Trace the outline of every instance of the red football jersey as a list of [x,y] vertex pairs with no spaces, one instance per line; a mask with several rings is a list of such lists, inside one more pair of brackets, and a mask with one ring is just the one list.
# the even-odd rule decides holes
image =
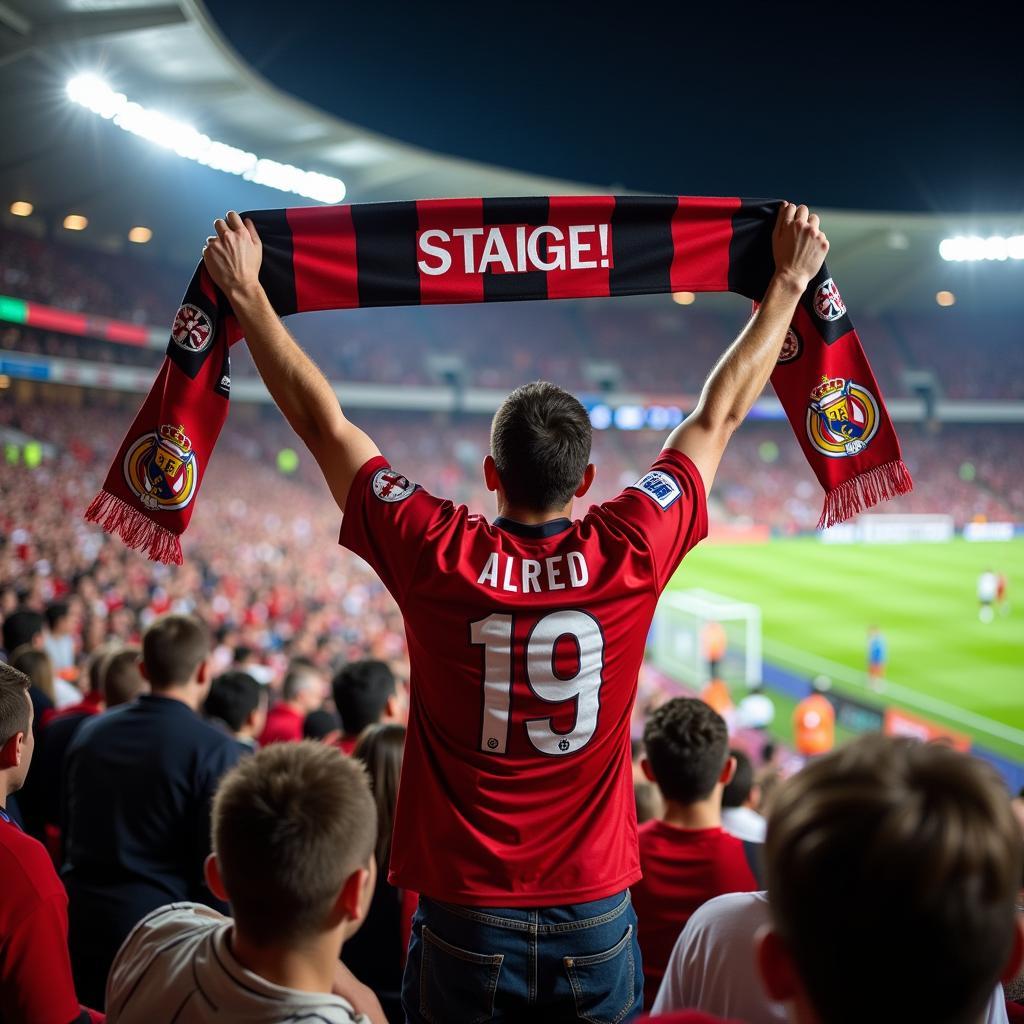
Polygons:
[[535,527],[501,519],[491,523],[421,489],[377,456],[361,468],[348,495],[340,541],[374,567],[404,613],[411,666],[409,727],[396,814],[389,878],[395,886],[448,902],[493,907],[555,906],[603,898],[625,889],[640,877],[630,755],[630,717],[649,628],[659,595],[686,552],[707,534],[704,486],[695,465],[681,453],[667,448],[639,481],[577,522],[562,518]]
[[743,842],[719,828],[688,830],[657,820],[650,820],[640,828],[640,855],[644,878],[632,887],[632,898],[638,921],[638,936],[643,961],[645,1006],[649,1008],[657,995],[673,948],[688,920],[699,907],[710,899],[726,893],[755,891],[761,888],[752,872]]

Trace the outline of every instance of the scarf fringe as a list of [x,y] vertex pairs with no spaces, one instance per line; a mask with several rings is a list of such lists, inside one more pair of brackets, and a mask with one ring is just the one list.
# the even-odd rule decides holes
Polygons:
[[155,523],[145,514],[118,497],[102,489],[85,512],[85,520],[99,524],[105,532],[118,535],[127,547],[144,552],[150,560],[168,564],[182,564],[183,560],[179,536]]
[[882,501],[910,492],[914,485],[908,469],[902,460],[896,460],[873,468],[862,473],[827,492],[821,517],[818,524],[818,530],[847,520]]

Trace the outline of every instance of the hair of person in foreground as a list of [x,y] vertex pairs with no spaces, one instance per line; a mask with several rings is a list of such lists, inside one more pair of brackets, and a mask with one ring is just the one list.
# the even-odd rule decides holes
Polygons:
[[1009,794],[995,771],[986,763],[939,744],[867,735],[808,765],[778,790],[769,822],[764,855],[773,927],[759,943],[758,962],[769,996],[792,1004],[797,1024],[894,1023],[926,1018],[933,1024],[977,1024],[997,982],[1014,974],[1021,961],[1024,940],[1014,907],[1024,860],[1021,831],[1012,814]]

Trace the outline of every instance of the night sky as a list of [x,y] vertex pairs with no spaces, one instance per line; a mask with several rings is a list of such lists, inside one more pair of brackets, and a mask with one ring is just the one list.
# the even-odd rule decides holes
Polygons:
[[874,13],[863,4],[677,4],[473,3],[330,3],[302,0],[262,5],[246,0],[206,0],[216,20],[240,53],[276,85],[351,122],[430,149],[527,171],[599,185],[657,192],[781,197],[832,207],[950,212],[1015,211],[1024,208],[1024,61],[1020,51],[1024,17],[1010,5],[888,5]]

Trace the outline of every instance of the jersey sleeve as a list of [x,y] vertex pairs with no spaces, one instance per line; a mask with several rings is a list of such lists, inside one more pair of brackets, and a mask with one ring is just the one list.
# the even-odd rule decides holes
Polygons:
[[431,533],[454,510],[452,503],[435,497],[392,468],[384,457],[377,456],[366,463],[357,473],[347,498],[340,534],[340,544],[361,557],[372,567],[400,605],[406,596]]
[[684,454],[673,449],[664,449],[647,472],[615,498],[598,507],[598,513],[607,521],[612,522],[636,544],[649,552],[653,567],[655,588],[660,592],[667,583],[687,552],[706,536],[708,531],[707,505],[703,481],[694,463]]

